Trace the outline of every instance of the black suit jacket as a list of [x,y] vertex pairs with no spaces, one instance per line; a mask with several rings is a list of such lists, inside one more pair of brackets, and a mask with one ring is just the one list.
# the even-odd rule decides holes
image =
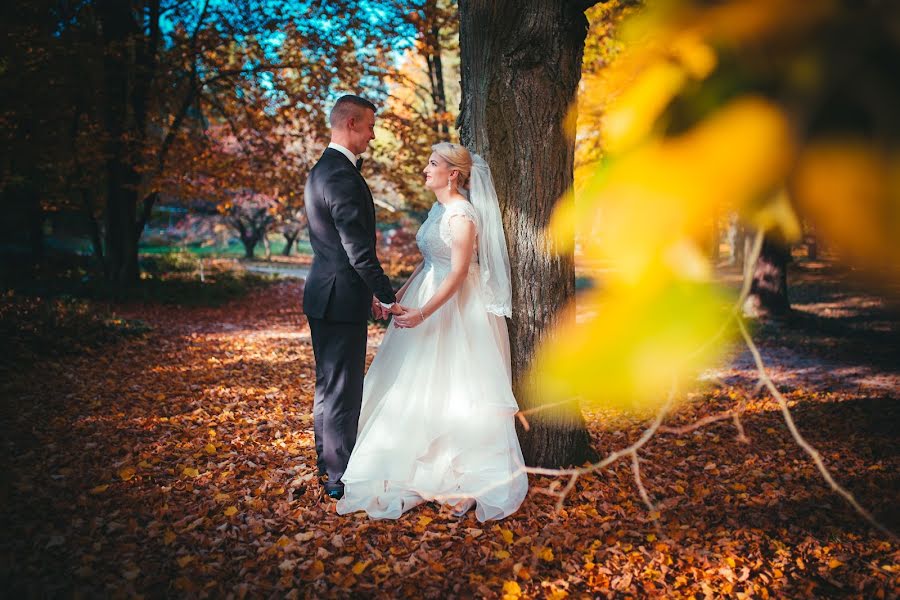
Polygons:
[[338,150],[328,147],[311,171],[306,183],[304,195],[311,244],[314,254],[313,263],[304,287],[303,308],[306,316],[336,321],[353,322],[366,321],[371,313],[372,294],[385,303],[395,302],[393,289],[378,260],[375,248],[376,235],[374,202],[368,186],[356,167]]

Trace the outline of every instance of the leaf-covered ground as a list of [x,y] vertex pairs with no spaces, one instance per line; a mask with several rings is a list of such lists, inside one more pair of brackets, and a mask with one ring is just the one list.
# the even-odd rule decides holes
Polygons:
[[[895,540],[872,529],[832,492],[790,437],[775,403],[755,386],[752,363],[739,353],[730,366],[709,374],[710,381],[667,425],[675,427],[746,404],[742,423],[749,441],[739,441],[732,420],[723,420],[684,434],[660,433],[641,451],[643,480],[658,512],[650,513],[639,496],[629,461],[580,480],[558,513],[552,492],[565,481],[532,476],[530,493],[519,513],[499,523],[480,524],[472,515],[459,520],[429,504],[392,523],[335,515],[333,503],[321,500],[315,477],[311,408],[314,374],[308,330],[299,308],[300,285],[282,282],[215,309],[132,304],[114,307],[118,316],[151,325],[151,332],[53,357],[41,356],[3,372],[0,577],[9,596],[382,597],[819,597],[891,598],[900,594],[900,558]],[[776,380],[787,394],[801,430],[819,450],[837,478],[883,523],[898,532],[898,468],[900,464],[896,318],[879,299],[817,283],[815,271],[795,287],[797,315],[787,326],[757,331]],[[589,426],[601,455],[628,445],[647,424],[601,411],[588,411]],[[370,355],[382,332],[371,327]]]

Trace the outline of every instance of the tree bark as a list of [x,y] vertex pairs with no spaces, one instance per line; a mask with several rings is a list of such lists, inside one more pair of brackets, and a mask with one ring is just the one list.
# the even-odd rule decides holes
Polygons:
[[97,3],[102,25],[105,57],[104,62],[105,94],[104,115],[109,141],[106,148],[107,161],[106,242],[107,277],[120,284],[128,284],[138,280],[137,243],[138,237],[135,233],[137,188],[140,178],[133,163],[136,156],[134,144],[141,137],[135,122],[133,86],[131,77],[136,73],[130,50],[140,32],[132,14],[130,3],[117,0],[104,0]]
[[95,213],[94,198],[94,191],[87,188],[82,188],[81,193],[84,205],[85,214],[89,226],[93,251],[99,266],[105,277],[108,278],[106,271],[107,266],[105,261],[100,228]]
[[790,249],[788,245],[779,240],[766,235],[755,268],[750,292],[744,307],[744,314],[751,317],[782,316],[790,311],[788,296],[787,269],[790,257]]
[[[523,394],[536,348],[567,311],[560,310],[574,300],[575,280],[573,252],[557,255],[543,235],[556,202],[573,184],[574,140],[563,131],[563,120],[576,95],[588,22],[583,12],[588,3],[541,0],[460,0],[460,37],[463,97],[459,122],[462,142],[489,163],[499,198],[512,267],[513,311],[510,332],[514,384],[521,409],[540,407],[541,400]],[[527,464],[554,467],[580,463],[596,458],[577,401],[549,412],[539,411],[527,415],[532,427],[529,432],[519,431]]]

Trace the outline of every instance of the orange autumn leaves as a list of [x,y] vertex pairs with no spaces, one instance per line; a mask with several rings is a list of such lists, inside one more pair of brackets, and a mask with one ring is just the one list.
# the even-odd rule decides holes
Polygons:
[[[580,127],[602,138],[603,160],[578,170],[574,190],[557,205],[548,234],[556,251],[570,252],[578,238],[586,261],[605,267],[600,287],[584,301],[601,306],[596,314],[577,324],[569,320],[539,352],[530,385],[531,392],[547,404],[575,396],[593,404],[639,411],[659,409],[675,383],[687,382],[720,359],[729,340],[730,310],[736,298],[712,283],[713,266],[707,254],[711,222],[719,216],[737,213],[756,230],[774,232],[790,242],[801,238],[801,218],[816,225],[818,233],[842,251],[845,258],[873,270],[898,274],[900,219],[900,153],[851,136],[810,138],[793,98],[790,103],[757,82],[766,67],[765,77],[784,79],[789,90],[806,90],[821,83],[823,66],[814,60],[817,28],[843,17],[834,2],[821,1],[802,7],[780,0],[735,0],[711,6],[685,0],[653,4],[624,23],[619,35],[626,50],[610,65],[583,80],[579,101]],[[789,67],[750,65],[761,56],[774,56]]]

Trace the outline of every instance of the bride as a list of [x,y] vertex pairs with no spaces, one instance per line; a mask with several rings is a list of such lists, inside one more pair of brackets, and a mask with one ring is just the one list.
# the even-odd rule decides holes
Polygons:
[[478,520],[501,519],[516,511],[527,493],[527,478],[513,420],[518,408],[511,389],[509,342],[505,317],[511,316],[510,268],[496,193],[486,161],[457,144],[441,143],[434,145],[425,172],[425,184],[438,198],[415,237],[424,259],[396,296],[407,310],[389,328],[365,378],[357,441],[342,479],[345,494],[336,506],[340,515],[362,510],[374,518],[394,518],[428,500],[448,505],[459,516],[474,506]]

